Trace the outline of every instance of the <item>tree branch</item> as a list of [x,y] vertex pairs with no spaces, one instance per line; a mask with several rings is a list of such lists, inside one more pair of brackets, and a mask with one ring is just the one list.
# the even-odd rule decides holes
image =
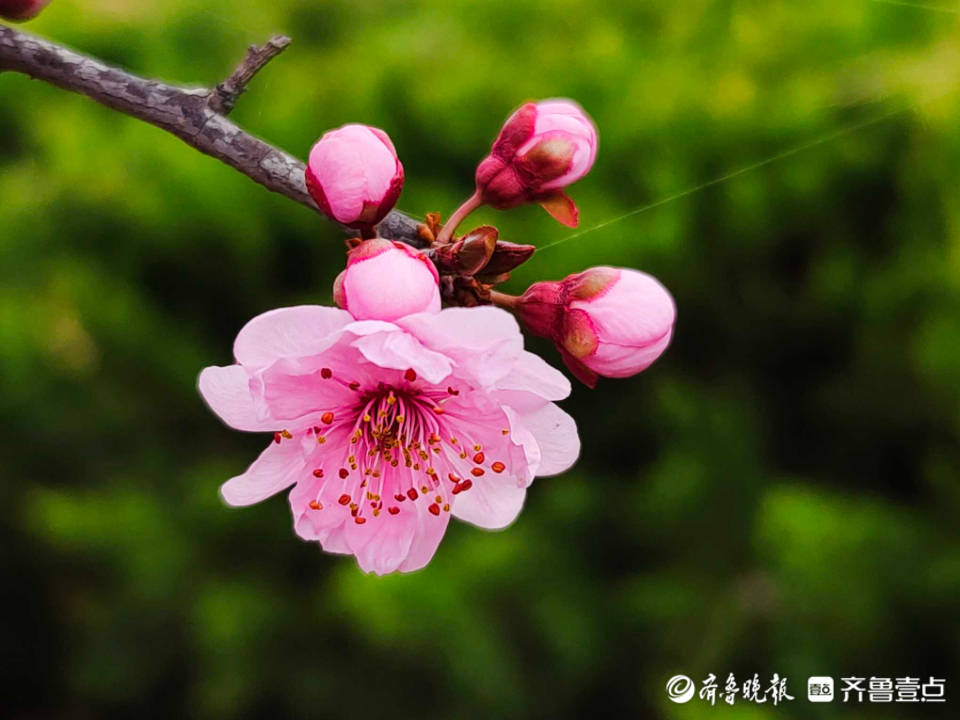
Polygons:
[[[305,165],[294,157],[248,133],[225,117],[252,77],[270,60],[286,47],[286,38],[275,37],[262,48],[252,47],[239,67],[215,89],[178,87],[139,77],[41,38],[0,24],[0,71],[11,70],[74,92],[84,94],[99,103],[167,131],[201,152],[222,161],[270,190],[283,195],[319,213],[319,209],[307,192],[304,179]],[[422,247],[424,243],[418,231],[419,223],[395,210],[380,225],[383,236]]]
[[244,59],[241,63],[227,79],[212,90],[209,96],[208,103],[212,110],[226,116],[233,108],[237,100],[253,77],[272,59],[286,48],[290,43],[290,38],[280,35],[272,37],[264,46],[251,45]]

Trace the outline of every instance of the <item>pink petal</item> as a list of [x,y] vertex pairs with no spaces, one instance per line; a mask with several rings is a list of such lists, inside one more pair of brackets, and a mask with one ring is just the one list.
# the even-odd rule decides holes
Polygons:
[[571,384],[565,375],[551,366],[539,356],[533,353],[524,351],[517,359],[510,371],[496,382],[495,387],[500,390],[515,390],[533,393],[547,400],[560,400],[566,398],[571,393]]
[[250,378],[246,370],[238,364],[224,367],[211,366],[204,369],[198,379],[198,390],[210,408],[228,425],[238,430],[251,431],[273,430],[273,427],[263,408],[259,408],[250,390]]
[[447,308],[438,313],[422,313],[397,320],[396,323],[414,335],[428,348],[438,351],[451,358],[482,385],[487,386],[494,383],[506,374],[523,351],[523,339],[516,321],[511,314],[499,308],[485,306],[470,308]]
[[393,516],[383,512],[379,517],[367,516],[365,524],[361,525],[348,521],[344,526],[344,536],[348,545],[356,556],[360,568],[365,572],[383,575],[396,571],[407,557],[414,537],[418,528],[415,508],[407,506],[400,514]]
[[426,511],[423,503],[417,503],[417,528],[406,558],[398,568],[403,572],[411,572],[422,568],[427,565],[434,555],[439,544],[445,533],[451,513],[443,512],[438,516],[434,516]]
[[[296,361],[280,360],[260,374],[263,384],[263,402],[274,421],[274,428],[285,425],[291,430],[313,424],[311,418],[314,414],[343,407],[354,401],[354,393],[339,380],[348,372],[351,381],[358,379],[355,373],[350,372],[344,362],[330,362],[340,358],[324,357],[320,363],[323,367],[313,368],[311,363],[304,367]],[[326,370],[332,370],[332,375],[327,378]]]
[[[512,406],[504,405],[502,409],[507,418],[510,429],[510,439],[513,445],[520,450],[523,460],[518,459],[515,450],[511,455],[511,466],[518,486],[525,487],[531,483],[538,472],[542,457],[539,445],[535,436],[520,420],[520,413]],[[527,398],[534,397],[527,393],[521,394]],[[531,406],[531,410],[539,407],[539,403]],[[517,471],[519,467],[523,467],[523,471]],[[519,393],[510,393],[517,396]]]
[[[289,501],[294,521],[295,532],[303,539],[317,541],[327,538],[331,531],[350,519],[348,509],[337,502],[341,491],[341,486],[330,478],[325,483],[323,479],[314,478],[309,472],[309,468],[305,468],[305,473],[289,495]],[[310,508],[309,502],[317,500],[322,504],[321,509]],[[319,492],[322,486],[323,492]]]
[[336,527],[330,529],[321,534],[318,539],[324,551],[329,553],[346,554],[353,554],[346,541],[345,532],[346,522]]
[[486,529],[501,529],[513,522],[521,511],[525,497],[526,489],[511,481],[509,477],[497,476],[496,480],[492,479],[473,483],[473,487],[469,491],[457,496],[453,509],[454,516],[461,520]]
[[452,364],[447,357],[424,347],[417,339],[402,331],[376,333],[359,338],[352,343],[367,360],[382,368],[390,368],[398,370],[413,369],[421,377],[431,383],[438,383],[451,374]]
[[244,474],[231,478],[220,488],[221,495],[226,503],[233,506],[244,506],[256,503],[280,491],[294,483],[305,470],[305,459],[301,443],[294,439],[270,444],[253,463]]
[[552,403],[546,403],[537,410],[521,413],[518,418],[520,424],[534,436],[540,451],[540,462],[536,472],[536,476],[549,476],[564,472],[574,464],[580,452],[580,442],[575,421],[571,416]]
[[322,352],[336,339],[335,332],[352,321],[350,314],[338,308],[309,305],[303,305],[272,310],[256,316],[241,329],[234,344],[234,355],[239,363],[250,366],[266,366],[281,358],[309,356]]

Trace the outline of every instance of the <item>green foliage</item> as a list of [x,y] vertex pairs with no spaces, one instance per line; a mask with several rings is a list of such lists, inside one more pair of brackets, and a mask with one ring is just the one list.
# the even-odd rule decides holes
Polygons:
[[[350,558],[330,557],[294,538],[284,498],[236,512],[220,505],[216,488],[251,461],[265,440],[223,428],[195,394],[195,377],[205,364],[226,364],[235,331],[253,314],[288,303],[329,303],[343,248],[339,232],[318,217],[156,130],[76,96],[10,73],[0,74],[0,474],[6,658],[4,701],[14,716],[380,717],[630,717],[767,719],[810,716],[802,681],[810,674],[934,674],[954,680],[958,673],[960,401],[960,136],[956,15],[875,2],[708,0],[633,3],[290,0],[191,3],[56,0],[29,29],[148,76],[208,85],[223,79],[248,44],[285,31],[294,44],[255,79],[234,115],[249,130],[302,157],[323,130],[354,120],[378,125],[390,133],[407,168],[402,209],[449,213],[471,189],[472,172],[507,113],[525,99],[567,95],[580,101],[600,126],[600,151],[594,172],[571,190],[580,207],[583,235],[544,250],[516,273],[507,290],[600,264],[637,266],[661,278],[678,300],[676,343],[654,367],[636,378],[576,391],[565,406],[580,422],[584,452],[572,473],[536,481],[518,523],[500,534],[454,525],[424,572],[381,579],[361,575]],[[798,700],[780,707],[671,705],[662,684],[677,674],[786,675]],[[509,239],[546,245],[572,234],[534,207],[477,214]],[[591,227],[801,145],[795,154],[595,230]],[[863,708],[832,708],[821,717],[868,717]],[[873,705],[869,717],[906,717]]]

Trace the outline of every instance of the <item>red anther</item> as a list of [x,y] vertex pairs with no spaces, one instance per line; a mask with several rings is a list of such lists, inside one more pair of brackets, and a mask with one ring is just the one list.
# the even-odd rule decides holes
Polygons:
[[357,506],[352,506],[351,511],[350,510],[351,516],[355,517],[358,516],[359,511],[359,507]]
[[491,465],[491,469],[496,473],[502,473],[505,469],[505,463],[497,461]]
[[482,468],[476,467],[475,467],[471,469],[471,474],[477,477],[484,476],[485,472]]
[[354,382],[349,383],[348,386],[350,390],[354,391],[358,390],[360,386],[359,382],[354,381]]
[[331,378],[333,373],[331,369],[326,367],[321,369],[321,376],[323,379],[327,379]]
[[418,497],[418,493],[416,489],[414,488],[410,488],[407,492],[407,497],[408,497],[412,500],[416,500]]
[[388,511],[391,515],[395,515],[399,513],[399,508],[395,506],[388,507]]
[[313,432],[319,436],[323,429],[318,426],[314,426],[313,428]]
[[282,441],[282,436],[280,432],[275,432],[274,435],[274,442],[278,444]]
[[477,464],[481,464],[484,462],[485,458],[484,454],[481,452],[479,452],[473,457],[473,461]]
[[324,472],[321,468],[313,469],[313,473],[314,477],[318,478],[322,478],[324,476]]
[[469,478],[462,481],[459,485],[460,491],[463,492],[469,490],[472,486],[472,482]]
[[460,391],[450,386],[448,386],[447,391],[449,395],[455,396],[459,395]]
[[448,479],[455,484],[459,482],[461,478],[460,478],[452,473],[448,473]]
[[357,516],[359,517],[354,517],[354,522],[359,525],[361,525],[365,523],[366,522],[366,518]]
[[440,514],[440,507],[435,502],[429,505],[428,509],[430,513],[436,516]]
[[350,494],[342,494],[338,500],[338,503],[344,506],[348,505],[350,502]]
[[405,371],[404,375],[404,379],[408,381],[408,382],[412,382],[416,381],[417,377],[417,373],[411,367]]
[[463,485],[459,483],[457,483],[452,489],[452,494],[454,495],[458,494],[464,490]]
[[442,415],[444,413],[444,409],[441,407],[437,405],[436,405],[432,407],[433,412],[438,415]]
[[323,507],[321,503],[316,500],[314,500],[309,503],[309,507],[314,510],[321,510]]
[[342,479],[346,479],[349,475],[349,471],[345,468],[340,468],[338,472],[340,478]]
[[322,413],[321,420],[323,423],[328,425],[333,423],[334,419],[334,413],[329,411]]

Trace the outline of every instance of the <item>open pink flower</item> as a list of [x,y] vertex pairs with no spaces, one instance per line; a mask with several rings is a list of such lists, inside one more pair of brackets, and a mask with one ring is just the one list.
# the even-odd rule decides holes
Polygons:
[[334,286],[334,298],[338,306],[349,311],[355,319],[395,320],[400,317],[421,312],[438,312],[441,306],[438,272],[433,263],[423,254],[404,243],[374,237],[363,242],[349,252],[347,266],[336,279]]
[[559,221],[569,226],[577,226],[577,210],[572,200],[563,193],[564,188],[583,177],[591,169],[596,156],[598,140],[595,125],[578,104],[568,99],[553,99],[523,105],[508,118],[488,155],[476,169],[476,182],[479,199],[494,208],[505,209],[527,202],[538,202]]
[[644,272],[624,268],[596,267],[567,277],[561,282],[536,282],[518,299],[515,308],[524,325],[533,333],[553,340],[569,369],[585,384],[594,388],[598,376],[618,378],[631,376],[647,368],[665,351],[672,337],[676,311],[672,297],[659,281]]
[[332,219],[357,230],[368,231],[388,214],[401,193],[404,177],[403,167],[388,135],[380,129],[360,124],[349,124],[324,134],[311,150],[305,173],[307,189],[322,211]]
[[571,387],[563,375],[524,349],[518,326],[509,314],[494,307],[456,308],[408,316],[394,321],[356,321],[345,311],[315,305],[272,310],[253,319],[239,333],[233,350],[238,364],[206,368],[199,377],[199,390],[208,404],[228,425],[241,430],[274,432],[273,440],[247,471],[223,484],[222,495],[230,505],[250,505],[292,486],[289,496],[296,532],[304,539],[318,541],[327,552],[355,554],[362,570],[379,574],[420,569],[432,558],[451,515],[484,528],[502,528],[516,519],[533,476],[557,474],[571,466],[580,451],[575,421],[552,402],[568,396]]
[[0,17],[11,20],[18,21],[23,21],[31,19],[37,16],[51,0],[0,0]]

